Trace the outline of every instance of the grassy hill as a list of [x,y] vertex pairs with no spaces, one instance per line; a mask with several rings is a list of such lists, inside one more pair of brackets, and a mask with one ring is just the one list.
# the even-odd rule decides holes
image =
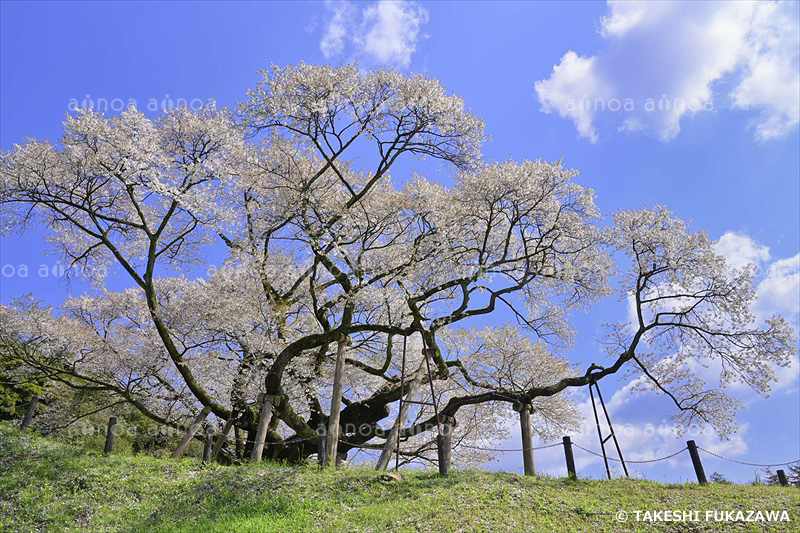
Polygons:
[[[382,481],[375,472],[362,468],[321,472],[313,466],[295,467],[272,464],[232,466],[201,466],[197,460],[178,461],[140,456],[106,456],[48,440],[0,423],[0,531],[170,531],[235,532],[344,531],[652,531],[800,531],[800,490],[785,487],[718,485],[670,485],[630,480],[605,481],[529,478],[511,474],[469,471],[438,478],[434,472],[404,472],[401,481]],[[740,510],[787,511],[792,522],[705,523],[705,510],[732,511]],[[701,522],[636,522],[633,510],[699,510]],[[629,519],[622,524],[615,518],[619,509],[629,512]]]

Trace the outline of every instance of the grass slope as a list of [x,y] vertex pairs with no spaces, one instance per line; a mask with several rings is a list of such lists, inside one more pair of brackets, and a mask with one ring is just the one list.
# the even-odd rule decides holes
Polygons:
[[[717,485],[665,485],[651,482],[627,480],[605,481],[529,478],[511,474],[469,471],[438,478],[433,472],[405,472],[401,481],[381,482],[375,472],[360,468],[321,472],[313,467],[294,467],[270,464],[229,467],[201,466],[195,459],[178,461],[140,456],[103,456],[16,430],[7,424],[0,424],[0,531],[189,531],[216,532],[367,531],[653,531],[797,531],[800,518],[800,490],[785,487]],[[619,510],[699,510],[702,517],[705,510],[787,510],[793,523],[641,523],[632,519],[620,525],[614,515]]]

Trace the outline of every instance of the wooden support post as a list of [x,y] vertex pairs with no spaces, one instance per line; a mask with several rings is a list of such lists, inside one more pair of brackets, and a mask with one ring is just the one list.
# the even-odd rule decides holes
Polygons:
[[577,479],[577,477],[572,447],[571,438],[568,436],[564,436],[562,440],[563,440],[568,476],[573,479]]
[[444,475],[449,471],[451,465],[453,428],[457,425],[455,418],[447,415],[442,415],[442,445],[441,443],[442,454],[440,457],[440,465],[444,465]]
[[104,454],[107,455],[112,452],[114,436],[115,432],[115,427],[117,423],[117,417],[110,417],[108,423],[107,429],[107,433],[104,448]]
[[318,440],[317,444],[318,450],[318,463],[320,467],[324,467],[326,463],[326,436],[327,432],[324,425],[320,425],[318,429]]
[[213,451],[212,449],[210,460],[212,462],[216,461],[221,449],[227,438],[227,435],[234,421],[235,416],[236,415],[232,414],[225,423],[223,427],[219,436],[214,444]]
[[349,337],[343,336],[338,341],[337,353],[334,372],[334,378],[329,420],[325,453],[326,457],[325,462],[325,466],[335,466],[337,459],[339,432],[339,426],[341,406],[345,357],[345,351],[349,341]]
[[407,400],[403,402],[398,414],[398,418],[388,434],[383,450],[376,464],[375,470],[380,471],[387,469],[393,451],[397,451],[397,463],[399,464],[400,435],[404,422],[409,410],[410,402],[416,398],[417,392],[421,389],[425,373],[426,365],[424,360],[415,372],[411,376],[408,381],[404,381],[404,385],[407,384]]
[[439,476],[444,478],[447,474],[447,464],[445,456],[445,448],[444,435],[437,433],[436,438],[437,450],[438,468]]
[[[383,450],[376,464],[375,470],[379,471],[386,470],[394,450],[397,449],[399,456],[399,444],[401,427],[408,411],[409,403],[403,403],[399,413],[398,418],[388,434]],[[409,394],[409,398],[413,398],[415,394],[415,382],[411,383],[412,390]]]
[[203,452],[203,457],[202,461],[205,465],[211,462],[211,458],[213,443],[213,429],[211,426],[207,426],[205,432],[205,436]]
[[273,407],[278,405],[281,396],[275,395],[262,395],[260,399],[262,403],[261,407],[259,420],[251,454],[252,461],[260,461],[262,457],[263,451],[266,441],[266,437],[270,420],[272,413]]
[[346,452],[341,451],[337,451],[336,460],[336,467],[338,467],[345,463],[347,460],[348,453]]
[[[244,433],[243,437],[243,451],[242,458],[251,458],[252,455],[256,437],[257,423],[255,428],[250,426]],[[258,404],[261,405],[264,401],[259,401]],[[257,400],[261,400],[261,396],[259,396]],[[260,414],[260,407],[258,407],[259,412]]]
[[688,440],[687,444],[698,481],[702,485],[707,484],[707,480],[704,471],[699,455],[698,450],[696,444],[694,440]]
[[36,406],[39,400],[39,396],[34,396],[29,403],[24,417],[19,430],[25,430],[30,424],[34,414]]
[[186,448],[197,431],[201,427],[202,423],[211,411],[210,406],[204,406],[200,412],[189,427],[186,433],[176,449],[171,455],[173,459],[178,458],[182,455]]
[[238,427],[234,427],[235,447],[235,451],[237,459],[243,459],[245,451],[245,447],[242,441],[241,429]]
[[778,470],[777,471],[777,475],[780,485],[784,486],[788,486],[789,484],[787,477],[784,470],[780,469]]
[[524,475],[531,476],[535,475],[534,458],[533,453],[531,423],[530,418],[531,407],[530,403],[514,403],[514,409],[519,412],[523,455]]

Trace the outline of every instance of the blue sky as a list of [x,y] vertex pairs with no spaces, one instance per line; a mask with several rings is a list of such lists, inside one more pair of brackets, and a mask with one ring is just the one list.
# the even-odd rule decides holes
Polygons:
[[[0,144],[5,151],[27,136],[56,140],[70,103],[117,106],[133,100],[145,111],[169,102],[215,99],[219,105],[234,106],[258,80],[257,71],[274,64],[357,62],[364,67],[387,66],[436,78],[485,121],[492,140],[483,149],[487,159],[563,159],[567,166],[580,170],[579,183],[595,190],[603,213],[661,203],[715,239],[725,236],[720,249],[732,262],[757,264],[759,275],[758,316],[778,311],[798,324],[800,225],[798,4],[692,3],[557,3],[521,2],[334,2],[21,3],[0,3]],[[704,434],[695,438],[705,447],[746,461],[769,462],[798,459],[799,405],[796,365],[785,373],[769,400],[741,393],[747,408],[738,416],[744,430],[726,443]],[[52,304],[84,287],[40,274],[40,264],[52,268],[57,258],[48,255],[40,231],[21,238],[2,238],[0,296],[2,303],[28,292]],[[682,447],[686,438],[642,435],[646,423],[658,427],[671,412],[667,399],[614,394],[625,382],[607,380],[602,386],[616,424],[631,424],[639,433],[622,438],[623,451],[630,459],[664,455]],[[569,359],[584,363],[604,361],[597,343],[603,322],[626,320],[626,305],[612,300],[574,319],[580,338]],[[652,479],[676,481],[693,479],[687,456],[675,462],[633,469]],[[756,468],[735,466],[705,457],[706,468],[743,482],[752,479]],[[537,454],[537,467],[558,474],[564,467],[559,448]],[[576,451],[582,474],[601,476],[599,463]],[[494,466],[521,471],[521,457],[509,453]],[[594,434],[574,438],[591,449],[599,448]],[[28,277],[20,276],[20,265],[27,265]]]

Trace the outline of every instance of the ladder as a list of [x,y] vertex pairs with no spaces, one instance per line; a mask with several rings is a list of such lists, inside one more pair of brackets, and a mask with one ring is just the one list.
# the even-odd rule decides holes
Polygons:
[[407,336],[404,336],[401,369],[401,377],[400,382],[401,392],[396,423],[397,428],[396,451],[396,458],[395,471],[399,470],[400,456],[400,449],[403,409],[405,404],[427,405],[433,407],[436,419],[437,427],[437,437],[438,467],[440,476],[446,475],[446,466],[444,458],[444,443],[442,429],[442,423],[434,390],[432,377],[430,360],[432,356],[432,350],[424,346],[422,351],[424,356],[427,373],[428,382],[430,387],[431,399],[429,402],[404,399],[404,391],[406,362]]
[[[589,390],[601,448],[607,474],[609,481],[611,478],[611,474],[605,444],[608,440],[613,438],[616,449],[626,477],[630,477],[617,439],[614,432],[607,409],[602,398],[597,380],[590,376]],[[595,389],[609,428],[609,433],[604,439],[601,431],[600,424],[593,392],[592,387]],[[592,368],[602,368],[592,364]]]

